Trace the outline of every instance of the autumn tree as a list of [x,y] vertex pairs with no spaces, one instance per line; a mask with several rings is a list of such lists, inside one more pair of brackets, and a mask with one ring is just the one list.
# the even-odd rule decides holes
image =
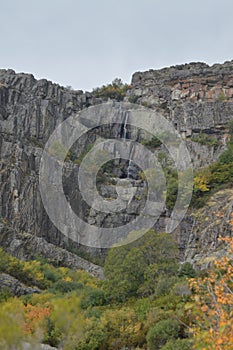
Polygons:
[[[190,280],[190,285],[194,292],[194,296],[193,297],[195,306],[194,310],[196,317],[195,325],[191,328],[195,341],[195,350],[201,349],[212,350],[228,350],[232,349],[233,339],[233,238],[221,238],[222,241],[228,244],[229,248],[227,254],[214,262],[214,266],[208,271],[208,275],[204,277],[196,278]],[[231,222],[233,225],[233,220]]]

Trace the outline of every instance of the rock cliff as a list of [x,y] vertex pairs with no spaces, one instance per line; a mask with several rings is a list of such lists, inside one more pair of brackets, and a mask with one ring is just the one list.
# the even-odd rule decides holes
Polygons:
[[[44,209],[38,187],[39,166],[44,146],[50,135],[61,122],[85,108],[98,104],[103,101],[88,92],[70,90],[43,79],[38,81],[30,74],[17,74],[12,70],[0,70],[0,189],[1,199],[0,214],[2,222],[1,229],[1,244],[13,254],[17,255],[23,244],[38,247],[39,252],[50,258],[49,248],[45,254],[44,242],[48,242],[55,246],[79,251],[80,247],[62,235],[51,222]],[[233,61],[221,65],[217,64],[211,67],[203,63],[194,63],[157,70],[135,73],[132,78],[132,83],[125,100],[153,109],[168,119],[182,136],[188,147],[195,168],[207,165],[216,160],[225,148],[229,138],[227,124],[233,117]],[[128,222],[137,215],[143,202],[143,183],[138,188],[138,202],[120,217],[111,218],[107,215],[99,214],[86,205],[80,195],[75,179],[79,166],[78,162],[66,162],[64,184],[76,212],[90,223],[112,227],[117,224]],[[210,244],[215,245],[218,234],[214,233],[199,236],[198,232],[193,233],[194,218],[189,214],[175,232],[187,259],[196,254],[194,241],[204,242],[207,251]],[[120,138],[123,132],[122,125],[111,125],[87,134],[75,147],[76,160],[81,156],[85,147],[95,142],[98,136]],[[117,161],[112,169],[112,179],[127,176],[128,165]],[[115,193],[112,184],[100,185],[100,192],[107,197],[114,197]],[[143,133],[128,126],[127,135],[138,141],[143,140]],[[95,267],[80,261],[74,265],[100,275],[102,272]],[[196,138],[201,132],[210,137],[213,142],[206,144],[197,142]],[[65,252],[61,249],[58,254],[67,266],[70,256],[64,258]],[[12,227],[12,237],[5,234],[6,227]],[[157,226],[163,228],[166,212]],[[131,171],[132,178],[137,182],[136,169]],[[13,242],[20,242],[18,246]]]

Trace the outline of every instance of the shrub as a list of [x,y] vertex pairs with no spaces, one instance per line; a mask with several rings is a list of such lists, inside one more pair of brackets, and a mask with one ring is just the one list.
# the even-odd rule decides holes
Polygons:
[[86,309],[91,306],[100,306],[106,304],[106,299],[105,294],[102,290],[96,289],[90,289],[87,294],[87,295],[84,296],[80,303],[80,307],[83,309]]
[[153,136],[150,140],[146,140],[142,141],[142,144],[148,147],[152,148],[156,148],[160,146],[161,146],[162,143],[157,137]]
[[147,343],[150,350],[156,350],[161,349],[163,345],[165,345],[168,340],[170,340],[178,338],[180,330],[180,324],[175,320],[171,319],[167,319],[158,322],[151,328],[149,330],[147,334]]
[[103,86],[99,88],[93,89],[92,93],[97,97],[103,98],[107,99],[106,98],[114,99],[121,102],[126,95],[126,91],[131,87],[127,84],[124,84],[121,79],[117,78],[116,79],[111,82],[113,83],[106,85],[108,86],[103,85]]
[[223,152],[219,158],[219,162],[221,163],[228,164],[233,163],[233,144],[231,143],[228,144],[228,149]]
[[208,134],[204,133],[201,131],[199,135],[197,136],[192,137],[191,140],[194,142],[200,143],[201,145],[212,146],[217,146],[219,145],[219,141]]
[[183,276],[190,278],[194,278],[196,276],[196,272],[193,267],[191,263],[187,262],[186,262],[180,266],[179,270],[178,275],[182,277]]
[[172,340],[167,342],[161,349],[162,350],[188,350],[192,349],[192,344],[193,344],[192,340],[188,339],[175,339],[177,340]]
[[16,349],[16,347],[20,347],[20,345],[23,339],[24,334],[23,327],[24,322],[23,321],[23,304],[17,299],[15,298],[9,301],[8,301],[1,305],[0,312],[0,350],[9,350]]
[[44,275],[45,279],[46,279],[54,283],[55,282],[57,281],[59,277],[52,271],[50,270],[46,270],[45,268],[44,273]]
[[138,101],[139,97],[139,96],[133,94],[129,96],[128,101],[131,103],[136,103]]
[[3,302],[7,301],[8,299],[12,297],[12,294],[8,288],[5,288],[1,290],[0,293],[0,303]]
[[81,283],[77,282],[61,280],[60,280],[55,283],[54,282],[52,289],[51,287],[51,291],[56,292],[66,293],[70,292],[74,290],[82,289],[83,287],[83,285]]

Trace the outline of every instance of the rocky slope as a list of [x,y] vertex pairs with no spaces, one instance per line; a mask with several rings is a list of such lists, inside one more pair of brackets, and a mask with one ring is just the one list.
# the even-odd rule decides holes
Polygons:
[[[53,245],[65,248],[79,249],[78,245],[70,241],[59,232],[49,219],[44,209],[38,188],[39,165],[45,143],[56,127],[65,119],[83,109],[102,102],[91,94],[80,91],[72,91],[44,79],[36,80],[32,75],[24,74],[17,74],[11,70],[0,70],[0,189],[1,199],[0,214],[2,222],[1,229],[1,244],[13,254],[17,255],[20,250],[21,258],[28,258],[26,255],[28,243],[33,253],[39,253],[50,258],[55,250],[59,260],[68,266],[71,257],[66,255],[62,249],[58,251]],[[226,146],[228,139],[227,122],[233,118],[233,62],[227,62],[222,65],[215,65],[211,67],[202,63],[195,63],[141,73],[134,73],[132,80],[132,87],[128,92],[125,100],[146,106],[158,111],[170,121],[182,136],[188,147],[195,168],[209,164],[217,159]],[[75,210],[91,224],[97,224],[113,228],[116,224],[128,222],[136,217],[140,211],[141,201],[140,185],[138,191],[138,203],[120,216],[112,217],[91,210],[82,199],[74,179],[79,166],[69,161],[65,169],[66,176],[63,183],[69,194]],[[195,255],[193,248],[198,232],[193,233],[194,219],[188,215],[175,232],[187,259]],[[98,135],[117,138],[122,136],[122,125],[111,125],[93,133],[88,133],[75,148],[77,159],[82,153],[84,148],[95,141]],[[75,266],[100,275],[102,272],[88,263],[79,261]],[[206,134],[213,140],[212,144],[205,145],[195,141],[195,137],[199,136],[201,131]],[[208,233],[200,237],[199,242],[208,249],[210,240],[214,240],[215,247],[218,234],[211,235],[207,240]],[[127,135],[138,141],[142,140],[143,132],[135,130],[128,125]],[[120,168],[119,163],[115,163],[114,176],[125,177],[125,167]],[[107,196],[114,197],[112,186],[102,186],[100,191]],[[160,220],[158,226],[163,229],[167,213],[165,209],[164,215]],[[45,250],[45,242],[52,243],[54,248]],[[12,229],[8,237],[5,233],[6,227]],[[227,228],[224,233],[229,233]]]

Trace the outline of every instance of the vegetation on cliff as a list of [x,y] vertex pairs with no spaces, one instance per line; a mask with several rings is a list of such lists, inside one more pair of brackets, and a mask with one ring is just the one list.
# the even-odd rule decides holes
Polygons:
[[108,99],[108,98],[117,100],[118,101],[122,101],[126,95],[127,90],[131,89],[130,88],[130,85],[126,84],[123,83],[121,79],[117,78],[116,78],[109,84],[101,86],[103,87],[94,88],[92,92],[94,96],[99,97],[104,99]]

